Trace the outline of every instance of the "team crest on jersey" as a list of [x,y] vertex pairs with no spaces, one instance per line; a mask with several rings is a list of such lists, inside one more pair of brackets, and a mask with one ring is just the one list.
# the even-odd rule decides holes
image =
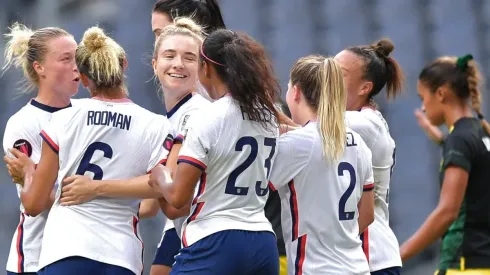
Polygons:
[[174,140],[173,136],[171,134],[167,134],[169,135],[165,138],[164,144],[163,142],[163,147],[169,152],[173,145],[173,140]]
[[20,151],[25,154],[29,157],[31,157],[32,153],[32,147],[30,143],[26,140],[22,139],[18,139],[14,144],[13,147],[14,148]]

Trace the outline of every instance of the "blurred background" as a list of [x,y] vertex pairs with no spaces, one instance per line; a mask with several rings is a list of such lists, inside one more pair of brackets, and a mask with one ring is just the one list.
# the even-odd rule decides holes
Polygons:
[[[238,0],[219,0],[227,28],[246,32],[265,45],[273,61],[283,89],[283,98],[287,87],[289,71],[296,59],[311,53],[334,55],[345,47],[361,44],[367,44],[382,37],[390,37],[395,43],[394,57],[399,61],[407,76],[406,93],[393,103],[387,104],[381,93],[377,101],[388,122],[397,146],[397,159],[390,190],[390,202],[391,222],[400,243],[404,242],[421,224],[437,203],[439,190],[438,171],[440,156],[439,148],[429,140],[418,126],[413,114],[414,109],[421,105],[415,91],[417,76],[424,64],[441,55],[461,55],[472,52],[484,72],[489,72],[490,44],[490,1],[479,0]],[[72,33],[78,42],[87,28],[97,23],[105,29],[124,47],[129,56],[129,68],[127,72],[130,95],[133,101],[157,113],[164,113],[161,101],[156,93],[157,87],[152,80],[151,56],[154,39],[150,24],[153,0],[0,0],[0,29],[4,34],[12,21],[20,21],[35,29],[50,26],[58,26]],[[13,233],[19,221],[19,200],[6,170],[3,165],[0,169],[0,270],[4,270]],[[0,110],[0,131],[1,136],[8,118],[24,105],[33,95],[19,96],[18,82],[21,78],[21,72],[13,69],[0,76],[0,96],[3,106]],[[147,274],[163,227],[163,215],[141,222],[141,230],[145,245],[145,274]],[[403,274],[423,275],[433,273],[438,259],[438,243],[405,265]],[[490,99],[483,93],[485,114]],[[87,93],[82,87],[77,97],[88,97]],[[0,49],[3,54],[4,44],[3,37],[0,37]],[[3,66],[3,55],[0,62]]]

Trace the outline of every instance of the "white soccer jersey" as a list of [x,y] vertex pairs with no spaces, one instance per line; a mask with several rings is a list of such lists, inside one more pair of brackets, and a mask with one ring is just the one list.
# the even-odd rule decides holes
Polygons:
[[[210,102],[200,95],[198,94],[194,95],[190,94],[185,96],[180,102],[169,111],[167,112],[167,116],[172,126],[176,131],[177,136],[176,139],[182,141],[184,138],[187,131],[189,117],[195,112],[199,109],[210,104]],[[183,223],[186,217],[182,217],[174,220],[167,219],[166,224],[164,228],[164,232],[175,227],[180,237],[180,231]]]
[[370,151],[357,133],[347,129],[347,143],[344,154],[338,161],[327,161],[323,155],[321,138],[317,122],[309,122],[305,127],[284,134],[278,140],[278,154],[271,173],[270,180],[271,188],[277,190],[281,198],[281,217],[288,262],[288,274],[292,275],[309,274],[369,274],[369,267],[365,256],[362,250],[362,245],[359,235],[357,206],[361,198],[363,190],[373,190],[373,181]]
[[387,123],[380,112],[371,108],[364,108],[360,111],[350,111],[346,112],[346,121],[350,128],[357,132],[363,139],[372,152],[372,163],[374,176],[375,208],[375,220],[361,236],[363,242],[363,246],[370,265],[371,271],[376,271],[391,267],[402,266],[399,248],[399,244],[395,235],[389,225],[389,214],[388,205],[390,180],[395,162],[395,143],[390,134]]
[[[31,99],[30,102],[9,118],[5,129],[3,141],[4,154],[11,156],[8,149],[15,148],[21,151],[31,158],[37,164],[40,160],[42,140],[39,134],[43,126],[50,121],[53,113],[64,108],[57,108],[45,105]],[[27,215],[22,204],[20,204],[20,220],[13,237],[6,269],[8,271],[16,273],[31,272],[37,272],[39,256],[41,249],[41,245],[45,223],[49,212],[47,210],[35,217]],[[16,184],[18,197],[23,187]]]
[[[59,156],[59,165],[58,182],[70,175],[87,175],[96,180],[111,180],[131,178],[143,175],[160,163],[165,163],[168,153],[173,141],[173,130],[167,119],[144,109],[128,100],[119,100],[105,101],[95,98],[80,100],[77,106],[56,113],[41,133],[43,139]],[[140,199],[98,197],[84,204],[66,207],[59,204],[61,186],[60,186],[53,206],[49,214],[45,229],[39,266],[43,267],[61,259],[73,256],[79,256],[128,269],[137,274],[141,274],[143,267],[143,244],[139,235],[137,215]]]
[[264,209],[268,192],[268,175],[275,158],[275,147],[278,134],[278,127],[270,125],[268,130],[259,123],[250,121],[241,111],[239,104],[231,96],[227,95],[200,110],[192,116],[187,135],[179,154],[179,163],[184,162],[195,166],[203,171],[197,193],[192,202],[191,211],[183,226],[182,243],[186,247],[213,233],[226,230],[265,231],[273,232],[271,225],[265,216]]

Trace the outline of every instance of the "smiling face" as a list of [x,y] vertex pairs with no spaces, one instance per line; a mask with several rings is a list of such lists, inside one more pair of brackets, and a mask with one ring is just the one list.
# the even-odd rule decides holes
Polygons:
[[153,62],[154,71],[160,82],[165,93],[169,94],[173,97],[178,97],[195,90],[198,78],[198,72],[199,50],[200,43],[193,37],[185,35],[171,35],[162,39],[159,48]]

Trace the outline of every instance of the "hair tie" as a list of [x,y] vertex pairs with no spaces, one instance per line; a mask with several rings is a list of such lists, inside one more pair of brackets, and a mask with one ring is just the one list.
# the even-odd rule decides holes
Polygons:
[[211,62],[217,65],[222,66],[224,67],[225,65],[215,61],[205,55],[203,50],[203,46],[204,42],[203,44],[202,42],[200,50],[201,54],[204,58],[210,62]]
[[471,54],[467,54],[461,57],[458,57],[456,64],[457,68],[458,68],[464,72],[465,72],[468,66],[468,62],[471,60],[473,60],[473,56]]
[[483,114],[482,114],[479,112],[477,112],[477,116],[479,120],[483,120],[484,118]]

